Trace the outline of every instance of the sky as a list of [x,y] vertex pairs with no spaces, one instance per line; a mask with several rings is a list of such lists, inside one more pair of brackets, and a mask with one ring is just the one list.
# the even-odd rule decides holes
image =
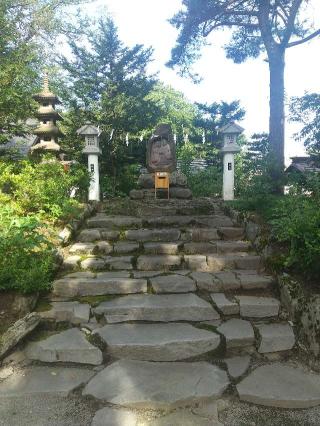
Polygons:
[[[241,126],[245,128],[245,134],[249,137],[256,132],[268,131],[269,111],[269,79],[268,64],[264,61],[265,55],[258,59],[249,60],[242,64],[235,64],[230,60],[226,59],[223,45],[230,39],[230,31],[224,31],[211,34],[208,40],[210,45],[203,48],[201,59],[194,65],[194,70],[201,75],[203,81],[199,84],[193,84],[190,80],[180,77],[177,72],[166,67],[165,63],[170,59],[170,53],[175,44],[178,32],[168,21],[181,7],[181,0],[96,0],[88,6],[82,6],[88,14],[98,16],[107,12],[112,16],[118,27],[120,39],[127,45],[141,44],[154,47],[154,61],[150,68],[150,72],[159,72],[159,78],[165,83],[184,93],[190,101],[206,103],[218,102],[222,100],[229,102],[238,99],[246,111],[246,118],[241,122]],[[285,74],[286,100],[293,96],[300,96],[307,92],[319,92],[320,68],[320,38],[299,46],[287,49]],[[290,163],[289,157],[304,154],[303,142],[294,140],[293,135],[300,127],[295,124],[287,122],[285,151],[286,163]],[[320,28],[320,7],[319,0],[310,0],[308,6],[307,13],[316,28]]]

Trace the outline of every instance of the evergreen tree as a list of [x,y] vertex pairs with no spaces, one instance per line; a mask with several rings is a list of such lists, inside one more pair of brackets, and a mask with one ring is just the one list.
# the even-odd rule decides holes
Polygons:
[[281,187],[278,183],[284,168],[284,80],[285,54],[287,49],[304,43],[320,35],[320,29],[313,31],[311,26],[303,17],[304,8],[308,6],[308,0],[240,0],[183,0],[184,9],[176,14],[171,21],[174,26],[180,30],[176,46],[172,51],[172,58],[168,65],[172,66],[179,65],[181,72],[188,72],[190,64],[199,57],[200,48],[208,34],[223,28],[231,28],[233,32],[231,42],[225,47],[227,56],[237,63],[243,62],[248,58],[257,58],[261,52],[267,52],[270,77],[270,117],[269,128],[271,151],[274,158],[271,171],[274,179],[274,187],[275,191],[281,191]]

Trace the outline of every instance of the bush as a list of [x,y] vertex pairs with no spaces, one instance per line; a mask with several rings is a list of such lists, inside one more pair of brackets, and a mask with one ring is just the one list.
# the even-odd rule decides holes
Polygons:
[[285,196],[274,210],[274,216],[270,221],[272,228],[272,233],[277,242],[286,244],[288,248],[287,252],[285,256],[284,265],[308,276],[317,276],[320,271],[320,205],[319,200],[311,197],[303,196]]
[[137,188],[137,183],[140,171],[141,165],[137,164],[131,164],[123,167],[119,170],[117,176],[112,176],[106,175],[102,177],[101,184],[102,191],[104,198],[109,198],[119,196],[125,196],[129,195],[130,191]]
[[10,196],[10,202],[18,214],[23,215],[31,213],[39,215],[44,218],[53,220],[62,219],[66,220],[77,211],[78,201],[70,198],[70,193],[73,188],[77,188],[78,198],[87,190],[89,182],[89,176],[87,171],[82,165],[73,165],[67,173],[61,163],[50,161],[37,164],[26,160],[15,164],[10,164],[0,163],[0,190]]
[[216,197],[221,195],[222,183],[222,179],[221,172],[215,166],[211,166],[203,170],[196,172],[188,172],[187,177],[188,184],[192,192],[194,197],[199,197],[203,196],[212,197]]
[[44,230],[36,216],[30,215],[24,217],[20,217],[16,215],[13,209],[7,206],[0,206],[0,290],[16,290],[22,293],[26,293],[48,289],[53,276],[53,267],[54,263],[53,250],[53,245],[44,234]]

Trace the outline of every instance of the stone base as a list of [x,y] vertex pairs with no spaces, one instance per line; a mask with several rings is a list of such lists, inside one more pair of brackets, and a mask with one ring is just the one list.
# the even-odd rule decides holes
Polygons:
[[[130,198],[134,200],[150,199],[154,199],[155,197],[155,190],[153,189],[140,189],[136,190],[131,190],[130,193]],[[172,199],[190,199],[192,198],[192,194],[191,190],[187,188],[171,187],[170,190],[169,198]],[[157,190],[157,198],[167,198],[167,191],[165,190]]]
[[[170,198],[177,199],[192,199],[192,194],[191,190],[187,186],[187,179],[185,175],[179,171],[175,171],[170,174]],[[155,199],[154,180],[154,173],[142,173],[139,177],[138,181],[138,185],[140,189],[130,191],[130,198],[135,200],[150,199]],[[157,190],[157,198],[167,198],[167,190]]]

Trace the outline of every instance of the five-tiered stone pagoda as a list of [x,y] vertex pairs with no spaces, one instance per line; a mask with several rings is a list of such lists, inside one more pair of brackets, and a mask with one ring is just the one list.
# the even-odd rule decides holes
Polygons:
[[35,143],[31,149],[34,152],[49,152],[57,154],[61,152],[60,146],[58,143],[58,138],[63,135],[57,125],[57,121],[63,120],[62,116],[55,109],[55,105],[62,103],[57,96],[50,91],[47,72],[44,77],[43,87],[42,91],[34,96],[34,99],[40,104],[37,112],[37,116],[39,120],[39,126],[33,131],[38,137]]

